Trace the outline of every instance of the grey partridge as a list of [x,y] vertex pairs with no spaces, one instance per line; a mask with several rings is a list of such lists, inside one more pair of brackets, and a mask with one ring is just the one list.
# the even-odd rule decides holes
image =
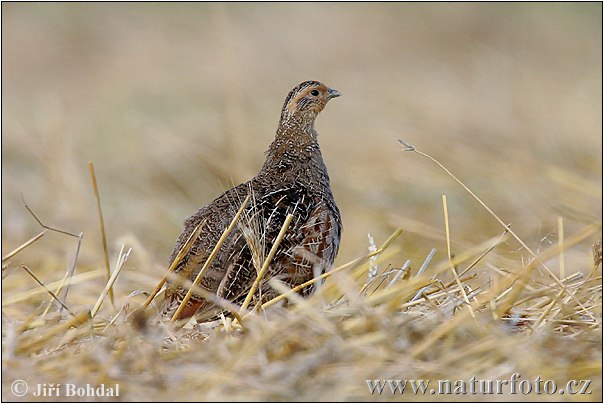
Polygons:
[[[295,287],[328,270],[333,263],[338,251],[342,226],[339,209],[336,205],[330,186],[330,181],[318,143],[315,119],[330,99],[341,96],[339,92],[316,81],[305,81],[291,90],[285,100],[275,138],[266,153],[266,160],[260,171],[254,178],[227,191],[185,221],[183,231],[177,241],[170,259],[171,264],[196,227],[201,223],[200,235],[174,270],[176,275],[167,281],[164,304],[160,311],[162,317],[172,317],[222,234],[232,220],[245,198],[250,194],[251,198],[238,222],[201,278],[200,287],[221,299],[238,304],[244,300],[256,278],[260,266],[270,250],[288,214],[292,214],[293,218],[261,284],[254,297],[258,301],[265,301],[277,294],[265,283],[272,277],[276,277],[290,287]],[[213,303],[194,293],[177,318],[184,319],[195,315],[198,321],[213,319],[223,311]],[[302,296],[311,293],[313,286],[301,290]]]

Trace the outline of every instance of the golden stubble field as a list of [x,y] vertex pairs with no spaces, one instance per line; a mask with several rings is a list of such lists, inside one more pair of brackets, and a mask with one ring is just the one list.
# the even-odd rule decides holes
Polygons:
[[[76,322],[64,309],[60,317],[48,294],[22,269],[23,264],[54,291],[74,260],[78,239],[52,231],[2,263],[3,400],[15,400],[9,388],[16,378],[30,383],[120,384],[121,400],[317,400],[401,400],[397,394],[369,395],[367,379],[508,379],[516,372],[533,381],[537,375],[563,385],[570,379],[591,379],[591,395],[532,395],[535,400],[601,400],[601,269],[592,246],[602,239],[602,4],[62,4],[2,4],[2,257],[43,230],[24,206],[22,197],[45,225],[83,236],[74,277],[64,303],[77,316],[93,308],[105,285],[103,249],[88,163],[94,163],[103,211],[112,271],[122,245],[132,250],[115,284],[115,307],[106,300],[93,321]],[[140,304],[140,296],[128,297],[132,291],[151,291],[162,276],[183,219],[230,187],[252,177],[262,165],[264,152],[273,138],[283,100],[291,87],[307,79],[319,80],[343,93],[317,119],[319,138],[345,228],[336,268],[368,253],[368,232],[379,248],[399,227],[403,232],[377,257],[328,278],[321,295],[249,317],[245,324],[219,324],[213,329],[169,331],[169,327],[125,322],[122,315]],[[440,167],[420,154],[402,150],[401,139],[440,162],[468,187],[514,232],[500,239],[505,227]],[[428,399],[514,400],[527,396],[491,395],[431,395]],[[424,274],[417,273],[432,249],[437,249]],[[449,238],[446,234],[442,194],[446,195]],[[365,288],[371,270],[379,274]]]

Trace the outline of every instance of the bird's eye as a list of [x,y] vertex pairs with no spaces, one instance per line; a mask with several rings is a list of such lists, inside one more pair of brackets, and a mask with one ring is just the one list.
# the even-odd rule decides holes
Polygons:
[[309,93],[313,96],[318,96],[320,94],[318,90],[315,89],[313,90]]

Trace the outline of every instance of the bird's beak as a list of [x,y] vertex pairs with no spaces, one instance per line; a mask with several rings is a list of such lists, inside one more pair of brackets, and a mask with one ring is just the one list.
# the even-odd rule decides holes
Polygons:
[[328,88],[328,94],[327,98],[330,99],[335,98],[341,96],[341,93],[338,91],[334,89],[330,88]]

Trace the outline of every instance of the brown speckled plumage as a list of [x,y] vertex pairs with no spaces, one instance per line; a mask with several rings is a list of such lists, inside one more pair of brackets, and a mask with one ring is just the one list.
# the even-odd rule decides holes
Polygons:
[[[289,93],[285,101],[275,139],[270,146],[262,169],[253,179],[229,190],[186,220],[183,231],[178,239],[170,260],[172,262],[196,226],[203,222],[200,236],[174,271],[179,277],[193,281],[223,232],[248,194],[252,196],[244,213],[201,280],[201,287],[220,298],[240,304],[249,290],[264,259],[268,253],[288,214],[292,213],[294,217],[281,243],[255,298],[265,300],[276,295],[265,282],[271,277],[277,277],[291,287],[298,285],[329,269],[338,253],[341,230],[340,214],[331,192],[329,178],[320,150],[314,125],[315,118],[330,99],[341,94],[316,81],[307,81],[300,84]],[[177,280],[168,280],[162,316],[171,317],[189,289]],[[199,320],[211,318],[221,311],[195,293],[179,317],[186,318],[196,314]],[[301,293],[308,294],[313,288],[308,288]]]

